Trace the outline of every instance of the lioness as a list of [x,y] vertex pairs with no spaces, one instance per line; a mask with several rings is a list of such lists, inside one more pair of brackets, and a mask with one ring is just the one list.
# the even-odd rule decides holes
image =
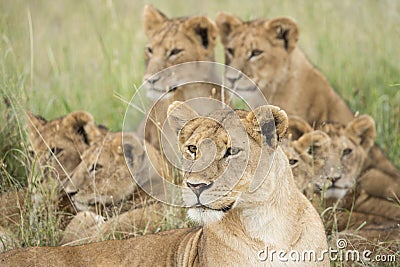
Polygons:
[[[299,34],[298,24],[290,18],[280,17],[268,20],[260,19],[244,22],[231,14],[221,13],[216,16],[216,22],[222,42],[225,48],[225,64],[240,70],[243,74],[227,69],[225,77],[230,86],[249,98],[255,95],[256,85],[260,88],[270,104],[279,106],[286,110],[289,115],[296,115],[304,119],[311,125],[329,121],[345,124],[349,123],[354,117],[353,113],[340,96],[336,93],[322,73],[312,65],[297,45]],[[361,187],[373,196],[384,198],[396,198],[400,196],[400,171],[391,163],[380,149],[376,145],[371,148],[363,167],[364,175],[361,179]],[[255,84],[250,81],[245,75],[249,77]]]
[[[170,124],[179,135],[180,149],[191,170],[185,172],[182,187],[183,197],[189,208],[189,216],[197,221],[203,223],[202,227],[174,230],[127,240],[102,242],[77,247],[30,248],[15,250],[0,254],[0,263],[10,266],[48,265],[46,264],[77,266],[87,265],[118,266],[124,265],[135,266],[254,266],[272,264],[270,257],[263,263],[259,258],[261,254],[266,253],[265,248],[276,250],[296,250],[301,254],[303,250],[313,250],[318,255],[327,248],[326,238],[320,218],[312,206],[295,186],[289,164],[278,143],[286,131],[288,122],[285,112],[274,106],[261,106],[252,112],[224,110],[213,112],[209,118],[197,118],[197,113],[181,102],[174,102],[168,110]],[[259,157],[263,165],[271,163],[267,177],[256,175]],[[211,158],[208,167],[194,171],[193,166]],[[236,138],[238,132],[244,132],[247,137],[249,147]],[[313,265],[329,266],[329,260],[326,256],[323,261]],[[233,128],[234,136],[229,136],[227,130],[222,127],[228,125]],[[311,262],[296,262],[297,265],[310,266]],[[214,143],[213,150],[207,149],[207,144]],[[187,122],[188,114],[194,119]],[[253,189],[253,182],[257,182],[258,186]],[[235,164],[227,168],[230,163]],[[230,184],[235,186],[230,189]]]
[[147,39],[147,44],[145,50],[146,69],[143,80],[147,91],[147,95],[150,100],[156,101],[165,93],[162,99],[157,102],[149,113],[147,123],[144,119],[139,128],[139,134],[141,135],[146,123],[145,139],[151,143],[155,148],[160,149],[160,129],[165,121],[168,105],[177,100],[182,101],[199,97],[210,97],[221,100],[221,91],[218,87],[206,83],[189,84],[177,86],[184,81],[213,81],[214,72],[212,67],[207,67],[203,70],[204,65],[193,63],[192,65],[181,68],[177,71],[162,71],[167,68],[178,64],[190,62],[209,61],[214,62],[214,49],[216,44],[217,30],[213,22],[208,18],[204,16],[169,18],[161,12],[150,5],[146,5],[144,9],[144,29]]

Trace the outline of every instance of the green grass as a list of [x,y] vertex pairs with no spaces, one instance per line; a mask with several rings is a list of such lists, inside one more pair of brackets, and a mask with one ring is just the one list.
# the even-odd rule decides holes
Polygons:
[[[1,191],[25,184],[30,170],[26,157],[27,146],[23,122],[23,111],[28,109],[49,119],[63,115],[74,110],[86,110],[93,114],[97,122],[105,125],[114,131],[121,130],[126,105],[119,98],[129,100],[140,85],[144,69],[144,46],[146,42],[142,27],[142,10],[146,1],[113,0],[69,1],[29,1],[15,0],[11,1],[0,1],[0,159]],[[376,121],[377,141],[396,165],[400,167],[400,27],[400,3],[396,1],[318,1],[310,0],[298,1],[264,0],[239,3],[238,1],[168,1],[154,0],[153,4],[169,16],[181,16],[201,14],[214,18],[219,11],[227,11],[246,19],[261,17],[290,16],[300,24],[300,46],[312,61],[325,75],[355,112],[370,114]],[[217,61],[223,62],[222,47],[217,45]]]

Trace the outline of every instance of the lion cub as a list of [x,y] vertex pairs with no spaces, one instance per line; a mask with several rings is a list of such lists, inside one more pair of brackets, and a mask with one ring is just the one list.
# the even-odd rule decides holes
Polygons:
[[[106,128],[95,124],[92,115],[87,112],[81,111],[75,111],[63,117],[57,118],[49,121],[30,112],[26,112],[26,121],[28,137],[31,145],[31,153],[34,162],[38,162],[43,171],[40,182],[44,185],[51,183],[57,187],[58,196],[64,194],[60,189],[76,166],[81,162],[81,154],[94,142],[102,137],[107,132]],[[5,192],[0,195],[1,200],[0,211],[0,225],[6,226],[18,224],[21,218],[21,213],[24,208],[26,199],[31,197],[29,189],[24,188],[16,192]],[[30,187],[32,181],[28,181]]]
[[[216,22],[222,42],[225,48],[225,63],[241,71],[246,75],[227,69],[225,76],[227,83],[241,94],[249,99],[257,97],[256,90],[258,85],[269,103],[279,106],[286,110],[289,115],[295,115],[304,119],[311,125],[316,125],[328,121],[346,124],[352,121],[354,117],[353,113],[343,100],[331,86],[323,74],[312,65],[298,46],[299,30],[297,23],[288,17],[281,17],[270,19],[258,19],[245,22],[230,14],[221,13],[216,16]],[[369,150],[369,154],[362,168],[370,170],[364,173],[362,187],[370,194],[376,197],[397,199],[400,195],[400,172],[376,145]],[[385,190],[376,190],[376,181],[387,186]],[[248,76],[257,86],[247,79]]]
[[[215,111],[207,118],[200,118],[195,111],[181,102],[174,102],[168,109],[170,125],[178,135],[180,150],[186,163],[182,188],[182,194],[184,201],[189,208],[189,216],[203,225],[199,227],[175,230],[124,240],[102,242],[73,247],[53,247],[20,249],[0,254],[0,262],[8,266],[28,266],[34,263],[76,266],[89,265],[125,266],[262,266],[274,264],[270,258],[260,258],[261,254],[268,253],[266,249],[273,250],[296,251],[301,254],[305,250],[312,250],[319,256],[328,249],[324,230],[318,214],[309,202],[296,187],[289,164],[279,145],[279,141],[285,134],[288,124],[286,113],[275,106],[262,106],[251,112],[226,110]],[[296,261],[297,266],[329,266],[329,260],[326,255],[320,262]],[[263,173],[261,169],[270,164],[269,173]],[[208,161],[208,166],[200,167]],[[243,142],[242,136],[248,141]]]
[[[218,86],[209,83],[217,84],[218,77],[215,77],[215,65],[210,62],[215,62],[214,50],[218,33],[215,25],[210,19],[204,16],[170,18],[148,4],[144,9],[144,29],[147,40],[145,51],[146,70],[143,78],[148,98],[154,102],[147,119],[143,120],[137,132],[142,135],[145,127],[145,139],[157,149],[161,150],[160,141],[161,137],[160,132],[166,118],[168,105],[176,100],[183,101],[199,97],[219,99],[225,102],[227,97]],[[193,63],[173,70],[166,70],[167,68],[189,62]],[[203,101],[204,110],[208,108],[207,101]],[[197,82],[194,84],[185,84],[188,82]],[[205,61],[210,63],[201,63]]]

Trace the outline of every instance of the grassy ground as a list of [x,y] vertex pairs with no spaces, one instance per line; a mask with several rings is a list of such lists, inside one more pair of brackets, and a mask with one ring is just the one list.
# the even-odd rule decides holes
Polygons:
[[[110,0],[74,1],[28,1],[0,1],[0,159],[1,191],[16,183],[24,184],[27,178],[25,140],[22,112],[27,109],[50,119],[75,110],[86,110],[93,114],[97,122],[106,125],[113,131],[121,130],[126,105],[119,98],[129,100],[133,95],[135,86],[140,86],[144,68],[144,51],[145,39],[142,27],[142,10],[147,1]],[[296,1],[265,0],[247,2],[240,5],[238,1],[164,1],[158,0],[151,3],[171,17],[200,14],[214,18],[218,11],[228,11],[244,19],[286,15],[294,18],[300,25],[300,45],[314,64],[325,73],[332,84],[355,112],[371,114],[375,119],[377,127],[377,141],[397,166],[400,166],[400,27],[400,3],[396,1],[316,1],[312,0]],[[222,62],[222,47],[218,45],[217,61]]]

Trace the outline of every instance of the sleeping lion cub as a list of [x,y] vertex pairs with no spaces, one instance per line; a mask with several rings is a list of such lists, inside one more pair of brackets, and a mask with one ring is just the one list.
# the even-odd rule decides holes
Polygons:
[[[197,113],[181,102],[175,102],[168,108],[169,122],[174,130],[179,133],[178,139],[184,160],[184,168],[190,170],[184,172],[184,180],[182,186],[183,199],[189,207],[189,216],[204,225],[200,227],[174,230],[127,240],[100,242],[82,246],[70,247],[40,247],[15,250],[0,254],[0,263],[10,266],[53,265],[83,266],[88,265],[103,266],[252,266],[271,264],[259,260],[260,251],[266,248],[276,250],[296,251],[313,250],[318,255],[327,248],[326,238],[319,215],[297,188],[294,182],[289,164],[278,143],[286,131],[288,122],[285,112],[274,106],[261,106],[252,112],[223,110],[213,112],[209,118],[197,118]],[[324,261],[316,263],[304,262],[296,262],[297,265],[310,266],[310,264],[321,266],[329,266],[328,256]],[[265,177],[256,171],[260,158],[261,167],[271,164]],[[204,162],[209,163],[206,167],[202,166]],[[230,129],[234,135],[228,135]],[[244,137],[247,142],[237,137]]]

